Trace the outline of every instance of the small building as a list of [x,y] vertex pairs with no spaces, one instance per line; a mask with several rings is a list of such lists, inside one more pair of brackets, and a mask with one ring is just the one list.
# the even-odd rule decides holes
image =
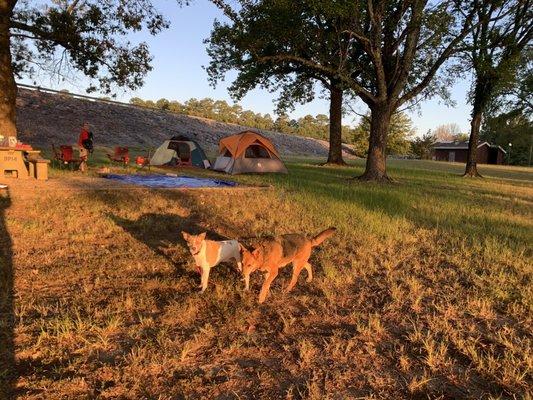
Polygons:
[[[467,159],[468,146],[469,142],[436,142],[433,147],[433,160],[442,161],[466,163]],[[506,152],[502,147],[496,145],[492,145],[487,142],[481,142],[477,148],[477,162],[481,164],[504,164]]]

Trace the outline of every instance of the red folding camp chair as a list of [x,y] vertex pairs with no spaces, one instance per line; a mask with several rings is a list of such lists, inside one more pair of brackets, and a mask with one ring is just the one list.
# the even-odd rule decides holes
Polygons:
[[54,154],[54,161],[57,161],[60,167],[67,166],[71,168],[75,166],[78,167],[81,161],[79,158],[74,158],[74,151],[72,146],[68,145],[61,145],[58,150],[53,144],[52,147]]
[[125,167],[129,164],[130,160],[129,150],[128,147],[122,147],[118,146],[114,148],[114,154],[107,154],[107,155],[110,160],[110,161],[115,162],[122,163]]

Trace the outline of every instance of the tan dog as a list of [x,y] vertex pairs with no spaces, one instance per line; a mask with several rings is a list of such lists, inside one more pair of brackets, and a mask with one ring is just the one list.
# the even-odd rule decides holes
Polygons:
[[242,271],[240,248],[239,242],[235,240],[217,241],[205,240],[206,234],[205,232],[198,235],[193,235],[183,231],[182,232],[183,237],[186,241],[190,251],[195,261],[197,269],[201,274],[201,283],[202,293],[206,290],[208,283],[210,269],[221,262],[235,260],[240,271]]
[[259,297],[259,303],[264,302],[268,294],[270,286],[272,282],[278,274],[279,268],[283,267],[292,262],[293,266],[293,271],[292,278],[286,290],[287,292],[291,291],[296,284],[300,273],[304,267],[308,272],[307,282],[311,282],[313,275],[311,266],[308,262],[313,247],[317,246],[335,233],[336,228],[328,228],[313,238],[309,238],[302,234],[288,234],[269,239],[264,239],[259,242],[255,249],[251,252],[241,245],[242,261],[243,266],[242,270],[245,282],[245,290],[249,290],[249,277],[252,272],[257,270],[266,271],[265,278]]

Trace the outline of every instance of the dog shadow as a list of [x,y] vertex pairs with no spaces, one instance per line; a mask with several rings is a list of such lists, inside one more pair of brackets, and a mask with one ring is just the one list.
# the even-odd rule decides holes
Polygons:
[[164,214],[148,213],[141,215],[137,220],[131,220],[112,214],[107,215],[111,220],[138,241],[150,248],[153,252],[166,259],[169,263],[175,267],[176,276],[182,276],[195,277],[198,275],[193,270],[188,268],[190,264],[191,259],[187,245],[180,232],[185,231],[192,234],[198,234],[206,231],[208,239],[217,240],[224,240],[228,239],[218,233],[202,226],[192,219],[173,214]]
[[228,240],[228,238],[221,235],[217,232],[203,226],[192,217],[184,217],[174,214],[166,214],[149,213],[141,215],[137,220],[126,219],[114,214],[108,214],[108,218],[139,242],[144,244],[148,247],[156,254],[167,260],[174,268],[174,273],[177,278],[183,277],[191,279],[198,279],[198,274],[193,267],[192,261],[186,241],[183,238],[181,232],[185,231],[191,234],[197,234],[205,232],[208,239],[213,240]]

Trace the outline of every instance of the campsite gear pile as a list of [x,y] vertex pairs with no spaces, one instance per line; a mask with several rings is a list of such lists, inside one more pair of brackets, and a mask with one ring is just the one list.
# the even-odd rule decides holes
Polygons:
[[154,153],[150,160],[150,166],[168,166],[172,167],[183,166],[192,166],[207,169],[211,167],[210,163],[203,150],[197,142],[183,135],[179,135],[165,141]]
[[232,174],[251,173],[267,173],[271,172],[280,173],[288,173],[287,169],[281,160],[279,154],[271,141],[265,137],[253,131],[246,131],[221,139],[219,143],[219,154],[212,169]]
[[[256,132],[248,130],[220,139],[219,144],[219,154],[212,169],[230,174],[257,173],[288,173],[287,169],[283,163],[277,150],[271,140]],[[136,156],[135,161],[136,166],[140,168],[153,166],[168,167],[195,167],[205,169],[210,169],[211,165],[204,151],[198,142],[184,135],[178,135],[164,141],[151,156]],[[74,150],[72,146],[60,146],[59,150],[53,145],[55,159],[61,166],[65,165],[72,167],[78,166],[82,160],[74,157]],[[116,146],[112,154],[106,154],[110,161],[122,163],[126,167],[131,159],[128,147]],[[162,184],[154,183],[148,178],[148,186],[156,187],[182,187],[181,184],[176,186],[176,182]],[[123,176],[110,179],[126,180]],[[138,178],[134,178],[136,184],[140,184]],[[192,187],[200,187],[191,182]]]

